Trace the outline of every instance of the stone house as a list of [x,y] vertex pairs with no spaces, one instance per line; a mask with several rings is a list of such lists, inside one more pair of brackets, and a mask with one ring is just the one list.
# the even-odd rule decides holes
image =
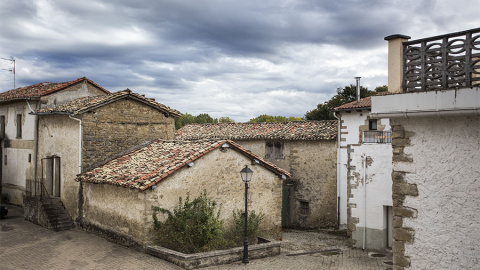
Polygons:
[[37,178],[43,179],[47,190],[51,196],[60,198],[71,217],[77,218],[79,206],[78,202],[79,184],[74,180],[78,174],[92,168],[110,158],[142,143],[156,138],[173,139],[174,135],[174,117],[181,116],[179,112],[127,89],[108,95],[83,97],[59,105],[37,109],[33,114],[38,117],[37,150]]
[[480,61],[480,28],[417,40],[409,41],[410,37],[399,35],[393,35],[385,38],[388,42],[389,54],[388,89],[395,95],[372,97],[371,116],[379,118],[388,118],[392,127],[393,167],[392,171],[393,185],[392,191],[393,203],[393,262],[395,270],[406,269],[476,269],[480,264],[479,249],[480,199]]
[[333,227],[337,225],[336,170],[336,142],[337,130],[335,121],[300,121],[296,122],[274,123],[230,123],[208,124],[193,124],[187,125],[178,130],[176,138],[183,140],[212,139],[227,139],[232,140],[261,157],[291,173],[291,179],[284,182],[283,191],[283,202],[282,225],[285,227],[289,226],[306,228]]
[[81,174],[77,179],[81,184],[79,222],[84,229],[106,235],[125,245],[146,245],[149,241],[149,230],[153,227],[152,207],[157,206],[171,210],[177,206],[180,197],[197,198],[205,189],[207,196],[221,204],[221,217],[228,224],[233,218],[231,213],[235,210],[243,210],[245,206],[244,198],[244,184],[240,177],[240,171],[246,164],[254,171],[248,192],[248,209],[266,214],[262,224],[264,230],[268,231],[272,237],[279,237],[281,229],[281,201],[283,181],[291,177],[288,172],[246,150],[232,141],[220,140],[170,141],[162,140],[154,140],[125,153]]
[[392,180],[391,176],[392,166],[392,157],[391,134],[389,120],[385,118],[380,119],[374,118],[369,115],[371,108],[371,96],[349,103],[345,104],[334,109],[335,114],[339,122],[340,136],[338,154],[338,180],[341,215],[340,213],[340,222],[343,226],[347,225],[348,232],[352,239],[355,247],[366,249],[384,249],[392,246]]
[[87,78],[80,78],[69,82],[55,83],[45,82],[0,93],[0,136],[1,140],[0,167],[1,171],[0,176],[1,190],[2,198],[10,203],[17,205],[23,205],[23,198],[25,194],[26,183],[26,179],[34,179],[38,178],[40,169],[38,166],[40,159],[38,155],[39,116],[30,113],[43,108],[62,104],[77,98],[92,96],[103,96],[111,93]]

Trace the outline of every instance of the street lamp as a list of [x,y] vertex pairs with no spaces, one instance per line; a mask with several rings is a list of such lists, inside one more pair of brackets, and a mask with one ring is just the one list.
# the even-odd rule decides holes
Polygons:
[[248,230],[247,226],[248,222],[247,205],[248,191],[248,184],[251,180],[253,173],[253,171],[246,166],[240,172],[242,180],[245,184],[245,211],[244,215],[245,221],[245,230],[244,247],[243,258],[242,263],[249,263],[248,254]]

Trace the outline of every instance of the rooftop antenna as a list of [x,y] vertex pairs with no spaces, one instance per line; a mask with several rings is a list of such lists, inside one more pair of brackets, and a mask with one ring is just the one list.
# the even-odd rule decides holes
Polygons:
[[6,70],[12,72],[14,77],[14,88],[12,89],[16,89],[16,78],[15,65],[15,61],[14,57],[10,56],[12,57],[10,59],[6,58],[0,58],[0,59],[9,61],[13,63],[13,69],[3,69],[1,70]]

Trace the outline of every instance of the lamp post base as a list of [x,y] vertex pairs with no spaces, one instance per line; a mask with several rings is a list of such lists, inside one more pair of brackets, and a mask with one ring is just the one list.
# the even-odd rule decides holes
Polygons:
[[245,238],[244,243],[244,249],[242,263],[249,263],[248,252],[248,238]]

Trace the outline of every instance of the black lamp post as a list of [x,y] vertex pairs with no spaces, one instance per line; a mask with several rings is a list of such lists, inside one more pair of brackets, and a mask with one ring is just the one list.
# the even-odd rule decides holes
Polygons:
[[248,230],[247,226],[248,222],[247,205],[248,191],[248,184],[251,180],[253,173],[253,171],[246,166],[240,172],[242,180],[245,184],[245,211],[244,215],[245,219],[245,232],[244,247],[243,258],[242,263],[249,263],[248,254]]

